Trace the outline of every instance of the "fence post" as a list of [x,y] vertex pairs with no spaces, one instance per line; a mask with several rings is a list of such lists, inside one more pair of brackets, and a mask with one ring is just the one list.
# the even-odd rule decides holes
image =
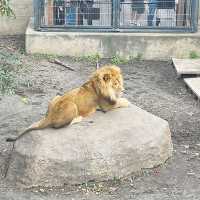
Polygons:
[[41,7],[40,9],[41,1],[42,0],[33,0],[34,12],[33,11],[34,15],[33,19],[34,21],[34,29],[36,30],[40,30],[40,11]]
[[113,27],[116,31],[119,27],[119,23],[120,11],[120,0],[114,0],[112,1],[113,5]]
[[199,0],[192,0],[192,32],[197,32],[198,30],[198,23],[199,9]]
[[[199,8],[198,8],[199,10],[198,10],[199,14],[198,14],[198,24],[200,25],[199,23],[200,23],[200,2],[199,2]],[[200,0],[199,0],[200,1]]]

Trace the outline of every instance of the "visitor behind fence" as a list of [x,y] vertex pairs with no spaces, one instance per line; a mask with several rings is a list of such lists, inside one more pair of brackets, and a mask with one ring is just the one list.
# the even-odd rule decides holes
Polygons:
[[148,26],[153,26],[153,21],[155,13],[157,6],[157,0],[149,0],[148,5],[148,18],[147,16],[148,20],[147,18]]
[[[155,13],[157,9],[175,9],[175,0],[149,0],[149,8],[148,17],[147,22],[148,20],[148,26],[153,26],[153,21]],[[158,26],[160,22],[160,17],[159,19],[156,15],[156,26]]]
[[135,24],[133,25],[138,25],[137,22],[138,24],[138,20],[140,16],[140,14],[143,14],[145,10],[144,1],[145,0],[132,0],[132,16],[131,23]]

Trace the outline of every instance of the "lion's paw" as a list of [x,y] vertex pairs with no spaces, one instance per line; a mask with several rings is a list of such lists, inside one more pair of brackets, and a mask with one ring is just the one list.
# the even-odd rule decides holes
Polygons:
[[118,101],[119,108],[120,107],[127,107],[131,104],[130,103],[126,98],[120,98]]

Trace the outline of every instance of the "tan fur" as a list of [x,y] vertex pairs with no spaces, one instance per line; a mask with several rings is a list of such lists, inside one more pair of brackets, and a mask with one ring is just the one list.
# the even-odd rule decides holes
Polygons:
[[123,80],[120,68],[116,66],[112,65],[106,65],[96,70],[89,80],[79,88],[74,89],[66,93],[62,96],[57,96],[50,102],[48,107],[48,111],[45,117],[41,120],[32,125],[16,138],[12,139],[12,138],[7,139],[7,141],[14,141],[19,138],[26,133],[32,130],[42,129],[48,127],[58,128],[81,121],[82,117],[86,117],[90,115],[95,112],[97,108],[99,108],[104,111],[108,111],[120,107],[127,107],[130,103],[124,98],[119,98],[123,90]]

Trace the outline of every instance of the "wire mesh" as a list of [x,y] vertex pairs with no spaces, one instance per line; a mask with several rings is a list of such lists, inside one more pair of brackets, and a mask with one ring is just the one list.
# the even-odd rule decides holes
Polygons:
[[131,28],[138,27],[150,27],[154,28],[158,27],[173,28],[186,28],[191,27],[191,22],[192,18],[191,11],[192,9],[191,4],[192,6],[191,0],[148,0],[150,1],[144,0],[127,0],[120,3],[120,26],[123,27]]
[[80,26],[84,27],[89,26],[93,27],[94,26],[102,27],[105,26],[111,26],[112,20],[112,1],[110,0],[97,1],[93,0],[61,0],[53,1],[45,0],[44,3],[42,10],[43,10],[43,14],[41,17],[41,24],[44,26],[71,26],[75,27]]
[[161,29],[171,30],[180,29],[184,31],[184,29],[191,29],[197,19],[193,17],[194,11],[198,12],[198,8],[194,8],[194,2],[198,0],[40,0],[41,4],[36,8],[40,11],[34,13],[39,13],[39,26],[44,28],[59,27],[78,29],[81,28],[95,28],[100,30],[104,28],[112,29],[112,31],[119,31],[124,29],[128,30],[143,29]]

